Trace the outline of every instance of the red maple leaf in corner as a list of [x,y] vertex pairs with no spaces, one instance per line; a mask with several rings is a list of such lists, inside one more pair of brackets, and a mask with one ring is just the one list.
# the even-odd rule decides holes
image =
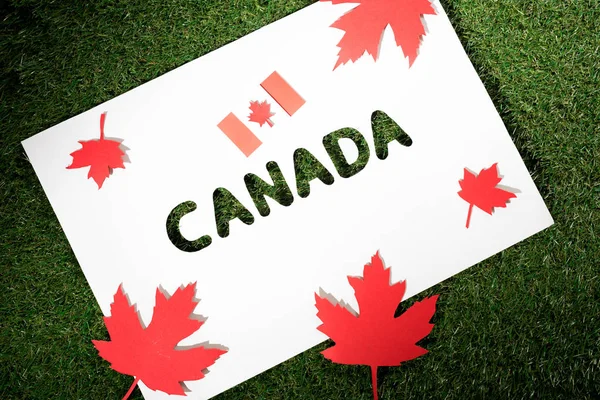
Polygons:
[[361,315],[357,315],[340,304],[336,304],[325,298],[315,294],[317,315],[323,323],[318,329],[334,341],[335,345],[321,352],[326,358],[336,363],[356,365],[357,364],[371,366],[373,393],[374,399],[377,400],[377,366],[398,366],[403,362],[413,359],[427,353],[426,349],[415,344],[429,334],[434,326],[429,322],[434,313],[438,294],[415,304],[397,318],[394,317],[398,304],[402,301],[406,288],[406,280],[390,286],[390,269],[386,269],[378,252],[372,259],[370,264],[364,266],[363,277],[348,277],[348,281],[354,289]]
[[488,214],[492,215],[494,207],[500,207],[505,208],[508,201],[512,198],[516,198],[515,194],[497,187],[502,179],[498,175],[497,162],[490,167],[481,170],[478,176],[472,173],[465,168],[464,171],[464,178],[458,182],[462,190],[458,192],[459,196],[470,204],[465,228],[469,228],[473,206],[476,206]]
[[365,51],[372,56],[375,61],[378,59],[380,42],[388,23],[393,30],[397,46],[401,47],[405,56],[409,58],[409,67],[413,64],[417,57],[421,39],[426,33],[421,19],[422,15],[428,14],[435,15],[436,13],[429,0],[319,0],[323,1],[330,1],[334,4],[351,3],[359,3],[359,5],[352,9],[337,20],[330,26],[346,31],[338,45],[340,49],[338,54],[339,58],[333,70],[349,61],[354,62],[364,55]]
[[261,128],[266,122],[272,128],[274,124],[269,118],[276,114],[271,111],[271,106],[266,100],[262,102],[256,101],[251,101],[249,107],[252,112],[248,117],[250,121],[259,123]]
[[107,112],[103,112],[100,118],[100,140],[78,141],[82,145],[81,149],[70,154],[73,158],[72,164],[65,168],[70,169],[90,166],[88,178],[93,178],[100,190],[104,181],[110,174],[114,168],[125,168],[122,157],[125,153],[119,148],[120,142],[104,138],[104,126]]
[[152,320],[146,329],[142,326],[135,306],[130,305],[122,287],[117,290],[111,308],[111,316],[103,318],[112,341],[92,341],[100,356],[111,363],[111,367],[118,372],[136,377],[124,399],[128,398],[138,381],[142,381],[149,389],[162,391],[168,394],[185,395],[180,382],[203,379],[204,375],[203,371],[227,351],[217,348],[196,347],[185,350],[174,349],[178,343],[196,331],[203,325],[203,321],[189,318],[198,302],[194,299],[195,283],[179,289],[168,299],[158,288],[156,292],[156,300]]

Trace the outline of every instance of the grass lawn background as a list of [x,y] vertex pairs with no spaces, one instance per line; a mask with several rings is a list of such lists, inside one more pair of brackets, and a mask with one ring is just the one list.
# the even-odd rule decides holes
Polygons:
[[[381,399],[536,398],[586,399],[600,397],[600,93],[600,6],[596,0],[447,0],[442,2],[461,40],[489,92],[556,222],[554,226],[415,297],[441,292],[433,333],[422,343],[431,353],[400,367],[378,369]],[[101,313],[47,199],[21,146],[20,141],[135,87],[312,3],[306,0],[183,0],[175,2],[152,0],[70,2],[43,0],[11,0],[0,3],[0,325],[0,399],[118,399],[124,395],[134,378],[116,373],[98,356],[90,340],[108,338]],[[369,367],[333,365],[318,353],[332,343],[322,344],[217,397],[217,399],[372,399]],[[142,398],[137,388],[133,398]]]

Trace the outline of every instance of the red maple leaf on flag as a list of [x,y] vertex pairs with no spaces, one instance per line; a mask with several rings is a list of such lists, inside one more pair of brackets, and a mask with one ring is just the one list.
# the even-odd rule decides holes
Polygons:
[[197,380],[204,378],[204,369],[213,364],[226,351],[219,348],[193,347],[186,350],[179,350],[175,348],[179,342],[198,330],[205,322],[189,318],[198,302],[194,297],[196,283],[177,289],[169,299],[157,288],[156,299],[152,320],[146,329],[142,326],[135,306],[130,305],[121,284],[114,297],[114,301],[111,305],[111,316],[103,318],[112,341],[92,341],[102,358],[110,362],[113,369],[124,374],[135,376],[135,379],[124,399],[128,398],[138,381],[142,381],[149,389],[162,391],[168,394],[186,395],[179,382]]
[[92,177],[97,184],[99,190],[102,186],[104,181],[110,174],[114,168],[125,168],[122,157],[125,153],[119,148],[120,142],[104,138],[104,126],[107,112],[103,112],[100,118],[100,140],[80,141],[82,148],[70,154],[73,158],[72,164],[65,168],[72,169],[90,166],[88,178]]
[[418,55],[421,39],[426,33],[421,19],[424,14],[436,15],[430,0],[320,0],[324,1],[330,1],[334,4],[351,3],[360,3],[337,20],[330,26],[346,32],[337,46],[341,49],[338,54],[339,58],[333,70],[349,61],[354,62],[364,55],[365,51],[372,56],[375,61],[378,59],[380,42],[386,27],[390,25],[394,33],[396,44],[401,47],[404,54],[409,60],[409,67],[413,64]]
[[271,106],[266,100],[262,102],[256,101],[250,101],[250,107],[251,113],[248,117],[250,121],[259,123],[261,128],[266,122],[272,128],[274,124],[270,118],[276,114],[271,111]]
[[433,325],[429,322],[434,313],[438,294],[416,303],[395,319],[395,312],[405,293],[406,281],[390,285],[390,269],[385,268],[378,252],[372,259],[370,264],[364,266],[363,277],[348,277],[348,281],[354,289],[360,312],[358,316],[340,304],[336,304],[326,298],[315,294],[317,315],[323,323],[318,329],[334,341],[335,345],[321,352],[326,358],[336,363],[355,365],[367,365],[371,367],[372,377],[373,397],[377,400],[377,366],[398,366],[403,362],[413,359],[427,353],[426,349],[415,344],[431,332]]
[[505,208],[508,201],[512,198],[516,198],[516,194],[497,187],[502,178],[498,176],[497,162],[487,169],[482,169],[478,176],[472,173],[465,168],[463,180],[458,180],[462,190],[458,192],[459,196],[470,204],[467,217],[466,228],[469,228],[473,206],[476,206],[487,213],[491,215],[495,206]]

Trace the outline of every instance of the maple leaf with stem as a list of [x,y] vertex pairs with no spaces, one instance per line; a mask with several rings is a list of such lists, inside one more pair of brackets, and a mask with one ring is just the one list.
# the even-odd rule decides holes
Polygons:
[[465,168],[464,171],[464,178],[458,181],[462,190],[458,192],[459,196],[470,204],[467,217],[466,228],[469,228],[473,206],[476,206],[488,214],[492,215],[494,207],[500,207],[504,208],[511,198],[516,198],[515,194],[509,191],[496,187],[501,182],[502,178],[498,176],[497,162],[490,167],[482,169],[478,176],[472,173]]
[[341,304],[336,304],[326,298],[315,294],[316,306],[318,310],[317,315],[323,323],[317,329],[334,341],[335,345],[323,351],[324,357],[336,363],[355,365],[366,365],[371,366],[373,394],[374,399],[377,400],[377,367],[382,366],[398,366],[403,362],[413,359],[427,353],[426,349],[415,344],[431,332],[433,325],[429,322],[434,313],[438,295],[429,297],[421,302],[417,302],[396,319],[395,312],[405,293],[406,281],[390,285],[390,269],[385,268],[379,253],[372,257],[371,263],[364,266],[363,277],[347,277],[354,290],[360,313],[357,315]]
[[119,147],[121,143],[113,140],[105,139],[104,134],[104,128],[106,116],[106,111],[100,117],[100,140],[80,141],[82,148],[70,154],[73,158],[72,164],[66,167],[68,169],[80,168],[90,166],[88,178],[93,178],[100,190],[104,181],[110,174],[114,168],[125,168],[122,157],[124,153]]
[[429,0],[320,0],[324,1],[330,1],[334,4],[351,3],[359,3],[356,7],[350,10],[330,26],[345,31],[344,35],[338,45],[340,49],[334,69],[350,61],[354,62],[364,55],[365,50],[377,62],[380,44],[385,29],[388,25],[392,28],[397,46],[401,47],[404,54],[409,59],[409,67],[413,64],[417,57],[422,37],[426,34],[421,17],[426,14],[436,15],[435,10]]
[[271,106],[266,100],[262,102],[256,101],[250,101],[250,107],[251,113],[248,117],[250,122],[258,122],[261,128],[266,122],[272,128],[274,124],[270,118],[276,114],[271,111]]
[[168,394],[185,395],[180,382],[203,379],[205,370],[227,351],[219,348],[196,347],[180,350],[175,348],[179,342],[198,330],[205,322],[189,318],[198,302],[194,297],[196,283],[178,289],[169,299],[157,288],[156,293],[156,301],[152,319],[147,328],[142,327],[136,308],[129,303],[121,284],[114,296],[114,301],[111,305],[111,316],[104,317],[105,324],[109,333],[111,341],[92,340],[101,357],[110,362],[113,369],[124,374],[135,376],[135,380],[123,400],[127,399],[140,380],[150,389],[163,391]]

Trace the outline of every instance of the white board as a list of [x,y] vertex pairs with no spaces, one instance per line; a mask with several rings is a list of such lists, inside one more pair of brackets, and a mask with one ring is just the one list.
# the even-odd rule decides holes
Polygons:
[[[200,330],[180,344],[186,345],[208,341],[224,345],[230,350],[211,367],[205,379],[186,383],[192,399],[208,399],[306,350],[326,339],[316,328],[320,324],[314,304],[314,291],[325,288],[357,309],[346,275],[361,275],[363,266],[378,249],[392,270],[392,282],[406,279],[408,298],[530,236],[554,223],[501,119],[463,49],[440,3],[435,2],[438,15],[424,17],[428,33],[421,43],[420,54],[410,69],[388,26],[384,35],[378,62],[367,56],[333,70],[343,32],[329,26],[354,5],[314,4],[120,96],[23,141],[23,145],[104,314],[108,316],[115,291],[121,282],[146,323],[151,320],[155,289],[160,285],[171,294],[180,285],[197,281],[198,313],[209,318]],[[80,140],[98,139],[98,118],[107,110],[106,135],[122,139],[131,162],[111,175],[100,190],[87,176],[87,169],[66,169]],[[474,209],[469,230],[465,226],[468,204],[457,195],[465,167],[477,172],[497,162],[504,185],[519,189],[518,197],[492,215]],[[322,144],[323,136],[343,127],[357,128],[367,139],[371,153],[367,166],[358,174],[344,180],[337,173]],[[307,102],[291,117],[275,105],[274,127],[247,122],[248,101],[270,99],[259,84],[274,71],[279,72]],[[244,175],[251,172],[269,181],[266,162],[277,161],[294,195],[294,202],[286,208],[267,198],[272,212],[266,218],[259,215],[244,184]],[[254,214],[253,225],[232,221],[229,237],[221,238],[216,231],[212,200],[213,190],[226,187]],[[336,179],[331,186],[313,180],[308,198],[299,197],[295,188],[293,153],[298,148],[306,148],[322,162]],[[371,130],[371,113],[380,109],[394,119],[414,141],[409,148],[390,142],[387,160],[376,158]],[[191,240],[206,234],[213,238],[211,246],[192,253],[180,251],[168,239],[165,224],[171,209],[189,199],[197,204],[197,210],[181,219],[181,232]],[[216,125],[232,111],[264,142],[250,157],[244,156]],[[170,397],[140,385],[145,398],[155,399]]]

